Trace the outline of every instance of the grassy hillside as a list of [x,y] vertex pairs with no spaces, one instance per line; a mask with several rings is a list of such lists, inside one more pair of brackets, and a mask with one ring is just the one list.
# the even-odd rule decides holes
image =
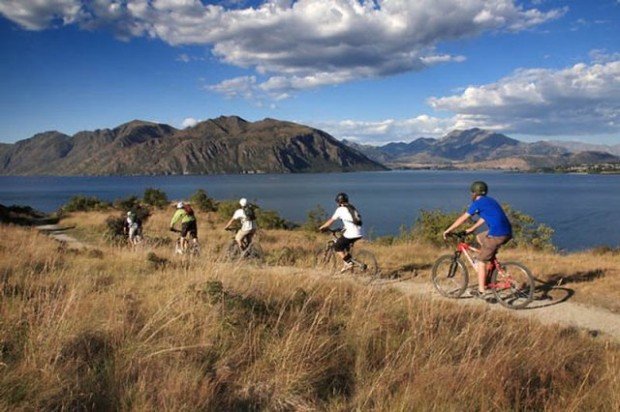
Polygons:
[[[507,311],[488,311],[450,301],[408,296],[388,286],[377,286],[343,276],[330,277],[311,269],[308,256],[325,235],[296,231],[264,231],[260,241],[273,263],[284,245],[294,250],[286,266],[221,264],[216,259],[229,236],[215,214],[199,214],[199,232],[204,252],[195,262],[173,257],[171,244],[135,251],[108,244],[102,235],[109,212],[73,214],[62,222],[77,227],[74,233],[93,247],[82,251],[67,250],[34,230],[0,225],[0,410],[387,410],[620,410],[620,347],[572,328],[548,327],[515,318]],[[566,256],[523,250],[507,250],[504,257],[518,259],[530,266],[538,277],[561,282],[573,291],[572,300],[601,305],[619,313],[619,254],[603,250]],[[427,282],[431,264],[442,251],[427,245],[409,242],[388,246],[367,244],[380,258],[386,276],[410,278],[405,282]],[[173,238],[166,230],[171,211],[158,212],[146,223],[146,235]]]

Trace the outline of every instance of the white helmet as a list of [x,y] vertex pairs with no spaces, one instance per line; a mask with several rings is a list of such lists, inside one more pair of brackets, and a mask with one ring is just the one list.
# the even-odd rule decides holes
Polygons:
[[179,209],[180,209],[184,207],[184,203],[181,201],[182,202],[178,202],[176,206],[178,210]]
[[247,199],[245,198],[241,198],[239,202],[239,204],[243,207],[245,207],[247,204]]

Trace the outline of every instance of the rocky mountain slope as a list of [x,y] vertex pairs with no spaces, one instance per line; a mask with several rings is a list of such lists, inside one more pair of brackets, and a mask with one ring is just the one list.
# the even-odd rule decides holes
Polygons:
[[298,124],[270,119],[254,122],[248,122],[235,116],[207,120],[187,129],[179,130],[167,125],[134,120],[115,128],[80,132],[72,136],[56,132],[45,132],[14,144],[0,146],[0,175],[101,175],[261,173],[333,172],[338,171],[384,170],[384,166],[340,142],[325,132]]

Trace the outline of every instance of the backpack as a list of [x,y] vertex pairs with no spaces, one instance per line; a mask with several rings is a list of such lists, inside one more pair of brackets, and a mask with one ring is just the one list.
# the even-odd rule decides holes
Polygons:
[[252,221],[256,220],[256,216],[253,205],[248,204],[242,208],[245,215],[248,220]]
[[352,217],[352,220],[355,225],[360,226],[363,224],[361,215],[353,205],[347,204],[345,206],[348,210]]
[[185,212],[188,216],[192,217],[194,216],[194,212],[190,205],[189,204],[185,204],[183,207],[183,208]]

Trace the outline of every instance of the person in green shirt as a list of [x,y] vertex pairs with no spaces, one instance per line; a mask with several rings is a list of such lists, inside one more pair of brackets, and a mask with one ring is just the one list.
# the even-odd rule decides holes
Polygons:
[[186,242],[186,236],[189,234],[193,242],[197,242],[197,221],[193,210],[190,205],[180,201],[177,205],[177,209],[171,220],[170,225],[170,231],[176,231],[174,227],[180,220],[181,224],[180,236],[183,241]]

